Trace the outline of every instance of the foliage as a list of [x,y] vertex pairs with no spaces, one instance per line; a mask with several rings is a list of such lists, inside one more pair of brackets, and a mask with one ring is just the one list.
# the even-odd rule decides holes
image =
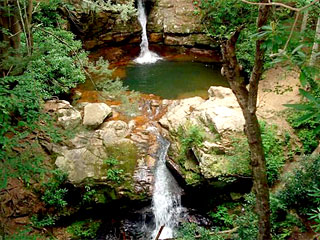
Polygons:
[[319,187],[315,187],[309,191],[308,196],[310,197],[317,207],[315,209],[311,209],[311,211],[312,212],[308,213],[309,217],[309,219],[314,221],[315,222],[313,226],[312,226],[316,232],[320,232],[320,195],[320,189]]
[[101,224],[100,222],[92,220],[93,219],[87,219],[89,220],[79,221],[78,221],[67,227],[67,232],[71,234],[72,234],[73,238],[76,239],[80,239],[84,240],[88,239],[94,239],[96,236],[96,234]]
[[178,154],[177,160],[178,162],[182,167],[182,171],[184,171],[186,175],[186,180],[189,185],[192,185],[197,183],[201,180],[201,176],[198,173],[198,167],[196,166],[191,170],[193,171],[185,171],[186,166],[185,166],[187,161],[197,161],[197,160],[193,158],[195,157],[191,150],[194,148],[201,147],[204,140],[205,134],[204,130],[199,126],[197,125],[192,125],[188,123],[185,128],[181,126],[179,126],[177,133],[176,133],[178,141],[180,145],[180,150]]
[[282,202],[283,201],[273,194],[271,194],[270,199],[271,218],[272,230],[272,234],[274,239],[283,240],[288,238],[292,233],[296,227],[298,227],[303,230],[304,228],[302,223],[296,214],[294,214],[288,210],[286,204]]
[[310,215],[309,219],[314,221],[316,223],[312,226],[315,231],[316,232],[320,232],[320,207],[318,207],[315,209],[310,210],[313,211],[307,215]]
[[110,70],[108,61],[104,60],[101,57],[97,62],[93,63],[93,62],[88,63],[88,70],[95,78],[99,80],[96,86],[97,90],[101,90],[101,97],[105,99],[120,100],[121,104],[119,108],[119,111],[128,116],[132,117],[138,115],[139,111],[138,100],[139,96],[140,96],[138,92],[132,91],[128,92],[128,86],[124,86],[122,81],[118,78],[114,79],[110,78],[112,77],[113,70]]
[[26,45],[23,39],[21,46],[16,55],[7,56],[7,58],[1,58],[1,69],[11,69],[10,74],[1,78],[0,85],[0,149],[1,169],[0,184],[1,188],[5,187],[8,177],[21,177],[27,184],[32,178],[36,178],[47,170],[42,166],[43,156],[39,142],[39,138],[51,139],[55,142],[61,140],[64,133],[52,124],[52,119],[47,115],[41,112],[43,101],[67,92],[71,88],[84,81],[85,76],[81,67],[82,62],[86,62],[86,54],[81,51],[81,43],[74,40],[73,34],[58,27],[51,27],[57,18],[56,14],[50,21],[41,17],[42,7],[44,11],[55,10],[59,6],[58,1],[50,1],[46,3],[42,2],[37,12],[35,21],[39,21],[44,20],[47,27],[33,27],[33,53],[31,57],[26,55]]
[[234,136],[230,136],[231,145],[229,150],[227,152],[226,156],[229,161],[228,167],[228,171],[233,174],[237,174],[241,173],[244,175],[251,176],[250,157],[249,148],[247,139],[243,137]]
[[222,226],[225,228],[229,228],[233,227],[233,223],[234,221],[235,215],[231,214],[229,214],[228,209],[227,207],[223,205],[220,205],[216,208],[218,209],[214,212],[209,212],[210,217],[211,217],[214,224],[218,226]]
[[20,229],[16,232],[9,236],[5,236],[4,240],[5,239],[12,240],[35,240],[46,239],[38,234],[32,234],[32,229],[30,228],[23,228],[25,229]]
[[44,193],[41,198],[45,203],[45,204],[49,206],[53,206],[58,208],[62,208],[66,206],[67,202],[64,198],[68,191],[66,188],[61,188],[61,185],[64,184],[67,179],[67,175],[64,173],[58,170],[54,171],[53,172],[53,178],[48,182],[44,184],[44,189],[45,189]]
[[254,60],[254,40],[251,36],[256,32],[255,21],[258,12],[255,7],[237,0],[226,1],[222,0],[201,0],[200,9],[202,17],[202,22],[205,23],[205,27],[209,35],[218,40],[222,40],[229,39],[233,32],[240,27],[244,28],[241,33],[237,46],[237,55],[239,62],[247,73],[250,73],[252,69]]
[[320,110],[319,108],[320,100],[318,91],[313,90],[312,92],[308,92],[300,88],[300,94],[305,97],[309,101],[299,104],[290,104],[285,105],[296,110],[290,115],[288,120],[291,125],[297,132],[298,137],[299,137],[303,144],[304,153],[309,154],[318,146],[318,140],[320,137],[320,126],[319,122],[320,116]]
[[239,240],[252,240],[257,239],[258,229],[258,219],[257,215],[253,211],[255,203],[255,196],[251,193],[246,195],[245,196],[245,202],[242,209],[242,214],[238,217],[235,219],[234,224],[239,227],[237,231]]
[[196,239],[205,240],[220,240],[224,239],[223,237],[216,234],[212,234],[213,232],[202,227],[198,226],[194,223],[183,223],[181,227],[179,229],[177,235],[177,239],[180,240],[192,240]]
[[120,19],[125,22],[129,20],[131,17],[136,15],[137,11],[135,7],[134,6],[134,1],[132,0],[126,1],[126,4],[113,4],[111,0],[104,1],[100,0],[85,0],[81,2],[82,6],[82,8],[88,12],[92,11],[98,13],[102,11],[108,11],[118,13],[120,13]]
[[294,170],[285,180],[285,184],[283,189],[276,193],[276,197],[284,204],[286,208],[291,209],[296,209],[299,214],[305,214],[309,213],[312,209],[316,209],[318,205],[317,199],[309,195],[310,191],[312,191],[317,188],[318,190],[320,187],[320,157],[318,156],[314,157],[310,156],[305,156],[301,162],[301,166]]
[[181,155],[185,155],[194,147],[201,147],[204,140],[204,130],[199,127],[200,126],[187,124],[186,128],[184,129],[181,125],[178,129],[178,132],[177,132],[179,140],[179,141],[181,144]]
[[32,227],[33,226],[37,228],[42,228],[52,226],[54,225],[57,219],[56,217],[51,215],[47,215],[43,216],[33,215],[31,218]]
[[[281,170],[286,160],[285,155],[286,146],[284,141],[277,137],[276,126],[272,125],[268,125],[264,122],[260,122],[262,141],[266,159],[267,175],[269,185],[272,186],[278,178]],[[231,147],[228,151],[227,158],[229,159],[230,163],[228,167],[230,173],[238,173],[240,172],[246,175],[250,175],[251,171],[250,167],[250,157],[248,143],[246,139],[242,137],[233,136],[230,137],[231,143]]]
[[268,182],[269,186],[272,186],[278,178],[281,170],[285,162],[284,147],[285,143],[280,139],[276,137],[277,133],[276,132],[276,128],[273,124],[273,126],[267,126],[265,122],[260,122],[261,133],[264,151],[266,159],[267,174]]
[[107,170],[106,175],[108,180],[118,183],[121,183],[124,177],[123,174],[124,170],[122,169],[118,169],[114,167],[120,164],[119,163],[117,159],[113,157],[111,157],[104,161],[104,163],[108,165],[110,167]]

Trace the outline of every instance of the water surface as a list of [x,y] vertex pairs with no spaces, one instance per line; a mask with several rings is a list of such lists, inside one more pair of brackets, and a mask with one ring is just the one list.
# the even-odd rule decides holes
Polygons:
[[128,66],[126,70],[126,76],[124,80],[124,85],[128,85],[130,90],[138,91],[142,93],[153,94],[160,96],[167,99],[176,99],[196,96],[207,97],[207,91],[210,86],[222,86],[227,87],[229,86],[226,80],[220,75],[220,66],[217,64],[209,64],[193,62],[178,62],[160,61],[153,64],[140,64]]

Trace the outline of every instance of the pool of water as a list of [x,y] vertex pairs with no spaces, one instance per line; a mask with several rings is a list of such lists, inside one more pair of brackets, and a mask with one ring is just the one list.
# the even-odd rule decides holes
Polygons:
[[207,91],[210,86],[222,86],[227,87],[229,86],[226,80],[221,76],[220,71],[221,67],[217,64],[209,64],[193,62],[178,62],[160,61],[154,64],[136,65],[131,65],[126,68],[126,76],[123,80],[125,85],[129,86],[129,90],[134,90],[143,93],[158,95],[166,99],[176,99],[196,96],[207,97]]

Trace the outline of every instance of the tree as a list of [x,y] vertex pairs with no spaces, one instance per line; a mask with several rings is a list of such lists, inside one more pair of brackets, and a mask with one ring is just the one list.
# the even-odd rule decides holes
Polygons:
[[[245,132],[248,140],[251,157],[251,161],[254,184],[254,190],[256,197],[256,212],[259,217],[259,230],[258,239],[263,240],[271,239],[270,227],[269,187],[267,181],[265,158],[262,143],[260,127],[256,116],[258,88],[263,71],[265,55],[268,48],[284,53],[287,49],[298,19],[301,12],[317,2],[318,0],[311,2],[301,8],[297,8],[281,3],[264,0],[257,2],[253,2],[245,0],[237,1],[230,1],[212,0],[210,1],[204,1],[203,7],[210,7],[205,16],[210,18],[212,26],[208,31],[214,36],[219,36],[221,43],[221,49],[223,60],[223,74],[229,82],[231,88],[235,95],[242,110],[245,121]],[[272,6],[278,6],[286,8],[296,12],[296,18],[290,33],[286,38],[285,44],[281,52],[280,46],[283,40],[279,40],[278,46],[274,47],[274,41],[266,41],[268,34],[267,30],[273,35],[275,23],[271,21],[270,26],[266,26],[271,16],[271,12],[274,12]],[[245,37],[249,38],[248,29],[251,30],[251,36],[255,30],[256,35],[254,58],[246,67],[251,74],[248,87],[245,80],[240,77],[240,73],[241,67],[238,61],[237,46],[238,39],[244,40],[243,33],[246,34]],[[248,6],[241,5],[240,2],[250,5],[256,5],[259,7],[256,25],[256,29],[252,27],[252,19],[247,18],[254,16],[254,8],[248,9]],[[233,17],[230,13],[230,9],[225,9],[225,7],[232,7]],[[224,29],[222,35],[220,29]],[[316,33],[316,44],[318,35]],[[318,49],[318,45],[313,47]]]
[[[245,132],[248,139],[249,146],[251,157],[251,163],[254,182],[254,190],[256,197],[256,211],[259,217],[259,232],[258,239],[271,239],[270,232],[270,217],[269,194],[269,189],[267,181],[266,169],[266,165],[261,136],[260,128],[256,114],[256,107],[259,82],[263,71],[264,57],[265,50],[261,47],[264,40],[260,39],[256,41],[256,49],[254,67],[252,71],[249,83],[249,89],[247,89],[245,81],[240,78],[239,63],[238,65],[236,54],[236,43],[240,34],[241,28],[240,26],[230,38],[222,43],[223,66],[224,74],[228,81],[235,95],[242,110],[245,121]],[[266,25],[270,11],[270,6],[260,6],[257,23],[258,31],[262,31],[262,26]]]

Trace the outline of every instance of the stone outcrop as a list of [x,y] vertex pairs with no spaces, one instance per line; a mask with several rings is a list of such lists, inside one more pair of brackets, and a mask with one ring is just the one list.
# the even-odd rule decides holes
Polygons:
[[[196,13],[200,11],[193,1],[186,0],[145,0],[148,16],[148,23],[147,27],[150,43],[158,43],[173,46],[207,46],[212,44],[212,40],[207,35],[204,28],[201,23],[201,17]],[[76,26],[71,18],[70,20],[71,27],[77,35],[83,39],[85,49],[91,49],[102,46],[115,46],[127,44],[140,44],[141,27],[136,16],[132,17],[129,21],[125,22],[121,21],[120,15],[112,12],[101,12],[95,15],[89,15],[79,6],[75,12],[78,22]],[[115,1],[118,3],[122,3],[126,1]]]
[[[250,169],[248,159],[240,159],[236,166],[230,157],[233,153],[233,138],[246,139],[243,133],[244,121],[241,109],[235,97],[230,89],[221,87],[211,87],[209,90],[209,100],[204,100],[198,97],[172,101],[169,106],[168,111],[158,122],[167,130],[172,143],[169,153],[170,159],[168,163],[174,171],[182,177],[188,184],[195,185],[200,184],[205,180],[214,182],[221,178],[237,180],[233,176],[246,176],[250,173]],[[183,139],[191,139],[190,149],[183,150]],[[202,142],[198,144],[193,143],[195,134],[202,137]],[[182,150],[186,152],[181,156]]]
[[161,33],[163,36],[161,40],[167,45],[191,46],[200,45],[210,45],[212,42],[210,38],[206,35],[205,30],[201,23],[201,17],[195,14],[199,9],[194,5],[193,1],[183,0],[160,0],[155,2],[154,6],[152,8],[148,18],[148,24],[147,28],[149,32],[153,34],[157,34]]
[[[63,123],[64,120],[68,122],[72,120],[61,117],[61,110],[75,111],[79,117],[78,125],[81,125],[81,115],[84,115],[83,126],[91,126],[85,130],[80,128],[73,138],[60,144],[49,143],[44,140],[42,144],[47,150],[53,153],[57,156],[55,163],[57,167],[68,175],[68,180],[73,184],[77,186],[89,182],[97,186],[104,186],[112,187],[115,191],[117,199],[123,196],[133,199],[143,199],[151,197],[153,189],[153,170],[156,162],[154,158],[158,149],[155,132],[148,130],[149,123],[142,126],[137,126],[134,120],[127,122],[119,120],[108,120],[103,122],[105,118],[111,111],[115,113],[116,107],[112,109],[103,103],[90,103],[78,104],[78,111],[66,101],[54,100],[56,101],[48,101],[45,105],[45,110],[57,114],[59,120],[58,122],[60,126],[71,125],[68,123]],[[116,176],[112,176],[116,171],[119,176],[119,182]]]
[[208,128],[209,126],[215,129],[218,134],[222,134],[229,131],[241,132],[243,130],[244,120],[240,107],[231,89],[222,87],[212,87],[208,90],[209,94],[209,100],[204,100],[199,97],[172,101],[167,113],[159,120],[161,125],[170,131],[177,131],[178,127],[184,125],[188,122],[195,124],[201,124]]

